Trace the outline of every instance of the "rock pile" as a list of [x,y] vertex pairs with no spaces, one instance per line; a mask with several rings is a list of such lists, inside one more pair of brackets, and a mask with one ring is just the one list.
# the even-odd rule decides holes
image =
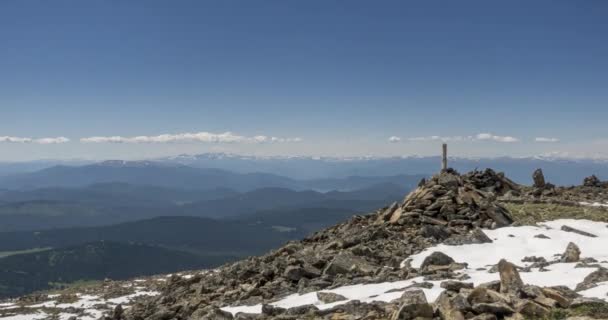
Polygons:
[[461,176],[456,171],[448,169],[426,181],[414,191],[410,193],[401,205],[394,205],[390,207],[379,218],[393,224],[410,224],[431,225],[445,227],[447,232],[451,234],[462,234],[470,229],[482,227],[493,228],[510,225],[513,221],[508,211],[495,201],[497,196],[510,192],[518,192],[517,184],[490,169],[485,170],[484,172],[476,171]]
[[583,182],[583,186],[588,187],[603,187],[608,186],[608,183],[602,183],[598,177],[594,175],[584,178]]

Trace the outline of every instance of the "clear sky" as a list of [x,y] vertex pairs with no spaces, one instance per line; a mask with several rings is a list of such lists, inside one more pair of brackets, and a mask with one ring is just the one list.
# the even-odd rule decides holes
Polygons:
[[558,154],[574,156],[608,156],[608,1],[540,1],[358,1],[354,0],[198,1],[36,1],[0,0],[0,160],[52,158],[144,158],[165,155],[219,151],[251,154],[312,155],[404,155],[437,153],[439,140],[449,140],[455,154],[477,156]]

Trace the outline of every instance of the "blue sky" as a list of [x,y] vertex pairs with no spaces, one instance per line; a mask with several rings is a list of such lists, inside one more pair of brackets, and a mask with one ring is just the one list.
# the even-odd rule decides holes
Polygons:
[[[559,154],[574,156],[608,156],[608,2],[602,1],[264,1],[15,1],[0,1],[0,161],[45,158],[142,158],[181,153],[220,151],[253,154],[365,155],[433,154],[441,140],[449,140],[455,154],[477,156]],[[92,137],[121,137],[111,142],[107,139],[83,140]],[[71,141],[39,139],[65,137]]]

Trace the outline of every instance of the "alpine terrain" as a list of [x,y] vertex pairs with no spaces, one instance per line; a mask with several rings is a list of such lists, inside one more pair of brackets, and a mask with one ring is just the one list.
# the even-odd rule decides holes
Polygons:
[[417,188],[400,201],[365,215],[358,215],[332,227],[317,232],[299,241],[293,241],[262,256],[252,257],[212,269],[138,278],[128,281],[107,280],[101,283],[84,284],[63,290],[37,293],[0,303],[1,319],[110,319],[114,320],[227,319],[489,319],[608,319],[608,252],[604,249],[608,239],[608,184],[593,176],[585,178],[581,186],[557,187],[546,181],[541,169],[534,172],[532,186],[521,185],[490,169],[460,174],[452,169],[446,169],[428,179],[422,179]]

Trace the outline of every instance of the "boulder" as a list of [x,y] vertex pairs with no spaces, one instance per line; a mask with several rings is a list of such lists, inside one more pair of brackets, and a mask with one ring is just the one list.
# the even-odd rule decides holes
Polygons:
[[535,188],[542,189],[546,187],[546,183],[544,175],[542,169],[539,168],[534,171],[532,176],[533,180],[533,185]]
[[352,272],[367,273],[374,273],[377,267],[368,262],[364,259],[360,257],[356,256],[349,252],[344,252],[334,257],[330,263],[326,267],[323,272],[325,274],[330,275],[347,274]]
[[517,304],[516,308],[517,312],[528,318],[535,319],[542,319],[546,317],[550,312],[548,308],[544,307],[537,303],[529,300],[522,300]]
[[303,266],[288,266],[284,272],[284,277],[290,280],[294,281],[298,281],[303,278],[314,278],[320,276],[320,272],[313,267],[309,266],[301,267]]
[[120,304],[118,304],[114,309],[113,311],[112,320],[122,320],[124,315],[124,311],[122,305]]
[[501,302],[496,302],[492,303],[479,303],[472,306],[473,311],[477,313],[488,313],[496,315],[508,315],[514,313],[514,310],[507,303]]
[[571,301],[563,294],[559,291],[555,289],[551,288],[542,288],[541,290],[545,296],[556,301],[560,307],[564,308],[568,308],[570,304]]
[[262,307],[261,314],[265,316],[276,316],[282,314],[286,312],[286,309],[278,307],[273,306],[268,304],[263,304]]
[[580,256],[581,252],[578,246],[572,242],[570,242],[567,247],[565,251],[562,255],[560,261],[562,262],[571,263],[580,261]]
[[464,320],[465,318],[464,313],[471,307],[467,300],[463,296],[459,295],[450,295],[447,291],[443,291],[439,296],[435,302],[435,304],[440,315],[442,320]]
[[424,259],[421,265],[420,269],[424,270],[431,266],[448,266],[451,264],[455,263],[455,262],[452,258],[441,252],[433,252],[433,253]]
[[420,318],[433,319],[433,307],[429,304],[423,291],[419,289],[416,290],[410,290],[404,292],[400,299],[400,305],[398,309],[393,313],[390,319],[393,320],[407,320],[414,319],[418,317]]
[[496,291],[481,287],[478,287],[474,289],[468,294],[467,299],[470,304],[489,303],[499,302],[503,303],[507,303],[511,300],[508,297],[497,292]]
[[344,301],[348,299],[347,298],[341,295],[335,293],[329,292],[317,292],[317,298],[322,302],[328,304],[328,303],[332,303],[340,301]]
[[440,284],[441,288],[443,288],[449,291],[458,292],[462,289],[464,288],[469,289],[473,289],[474,287],[473,283],[466,283],[458,281],[450,280],[446,281],[445,281]]
[[608,281],[608,269],[602,267],[597,270],[591,273],[584,278],[583,282],[579,283],[576,288],[576,291],[583,291],[594,287],[597,286],[597,283]]
[[504,259],[501,259],[498,264],[498,270],[500,277],[501,285],[500,292],[505,293],[516,294],[520,292],[524,285],[519,273],[514,265]]
[[574,228],[566,225],[563,225],[561,228],[562,231],[570,232],[585,236],[594,238],[597,237],[596,235],[580,230]]

